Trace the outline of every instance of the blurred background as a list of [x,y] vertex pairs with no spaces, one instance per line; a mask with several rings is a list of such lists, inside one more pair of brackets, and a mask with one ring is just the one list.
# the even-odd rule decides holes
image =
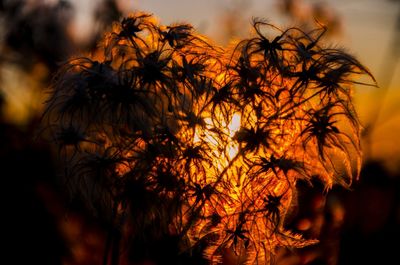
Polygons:
[[41,138],[44,129],[39,123],[51,78],[62,63],[73,56],[93,54],[103,33],[110,29],[112,22],[133,11],[144,11],[155,14],[162,24],[185,22],[193,24],[200,33],[208,36],[220,45],[228,45],[234,39],[249,36],[251,17],[261,17],[282,28],[295,25],[307,30],[315,28],[317,22],[326,25],[328,29],[325,40],[327,45],[344,48],[359,59],[374,74],[379,87],[356,86],[354,100],[363,125],[364,164],[360,180],[355,183],[352,191],[335,188],[326,194],[321,187],[299,187],[299,204],[296,208],[296,215],[287,225],[311,238],[318,237],[322,243],[302,250],[281,250],[276,261],[281,264],[389,264],[393,260],[399,260],[395,243],[400,235],[400,185],[400,63],[400,1],[392,0],[208,0],[199,1],[177,0],[160,1],[154,0],[0,0],[0,157],[1,165],[3,217],[7,224],[2,227],[12,264],[34,263],[49,264],[102,264],[101,252],[104,247],[105,229],[76,202],[69,198],[59,177],[60,172],[56,157],[57,151],[51,148],[51,140]]

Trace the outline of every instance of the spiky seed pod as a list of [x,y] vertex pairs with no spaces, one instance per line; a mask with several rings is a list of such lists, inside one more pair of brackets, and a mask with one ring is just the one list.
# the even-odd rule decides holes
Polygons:
[[[65,153],[69,183],[84,196],[90,207],[112,215],[106,219],[127,233],[120,238],[131,252],[128,256],[135,261],[152,251],[134,252],[137,246],[151,247],[162,242],[162,238],[175,238],[176,259],[201,247],[204,256],[213,264],[220,262],[224,249],[230,248],[248,264],[268,264],[278,247],[302,247],[317,242],[288,231],[285,227],[285,219],[296,199],[296,182],[300,180],[311,183],[316,176],[329,188],[334,184],[349,185],[358,172],[361,156],[359,140],[360,126],[351,101],[353,76],[363,74],[371,76],[370,72],[353,57],[339,49],[325,48],[321,43],[324,27],[307,33],[297,28],[282,30],[262,20],[254,19],[255,36],[241,41],[232,49],[224,50],[197,34],[189,24],[177,24],[166,27],[158,24],[152,15],[138,12],[114,25],[113,31],[106,35],[103,41],[104,58],[100,61],[89,58],[72,59],[59,72],[55,79],[45,114],[46,119],[60,149],[70,146],[74,151]],[[265,30],[271,30],[276,36],[267,37]],[[117,238],[112,243],[120,246]]]

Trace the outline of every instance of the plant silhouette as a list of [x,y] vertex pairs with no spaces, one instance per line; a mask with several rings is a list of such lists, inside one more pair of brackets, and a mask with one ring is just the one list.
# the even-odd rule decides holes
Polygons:
[[[72,192],[82,197],[92,211],[110,225],[110,235],[106,245],[104,264],[118,264],[120,258],[133,262],[149,259],[162,264],[187,264],[187,257],[199,252],[211,264],[219,263],[228,248],[248,264],[270,263],[278,247],[302,247],[316,243],[316,239],[306,239],[285,229],[285,219],[296,199],[296,184],[299,180],[311,183],[319,179],[328,190],[334,184],[349,186],[359,173],[361,155],[360,144],[360,125],[351,101],[352,87],[355,75],[368,75],[375,82],[370,72],[353,57],[340,49],[321,46],[321,37],[325,31],[323,27],[306,33],[296,27],[282,30],[260,19],[253,19],[255,35],[239,42],[231,49],[220,48],[198,33],[189,24],[160,25],[151,14],[136,13],[115,24],[111,32],[105,35],[100,48],[104,55],[75,58],[66,63],[54,78],[44,117],[65,164],[65,175]],[[167,253],[159,247],[161,243],[170,244],[175,254]],[[161,253],[167,256],[163,259],[154,258]]]

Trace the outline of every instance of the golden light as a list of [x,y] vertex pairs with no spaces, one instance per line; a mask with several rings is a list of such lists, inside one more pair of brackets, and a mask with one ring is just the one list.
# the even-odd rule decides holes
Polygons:
[[[239,146],[233,139],[234,135],[239,131],[240,127],[241,118],[240,113],[234,113],[231,119],[227,125],[222,119],[214,123],[211,118],[205,118],[204,121],[208,130],[202,131],[200,132],[198,128],[194,136],[194,142],[196,143],[200,142],[202,138],[211,145],[213,146],[213,151],[216,155],[216,156],[221,158],[226,156],[228,161],[235,157],[239,150]],[[221,128],[217,129],[230,137],[226,145],[224,152],[220,152],[219,147],[221,143],[217,141],[219,140],[210,131],[215,124],[221,124]],[[224,162],[216,162],[220,163],[224,164]],[[216,117],[221,116],[217,114]],[[199,136],[201,133],[202,137]]]
[[[228,125],[227,128],[228,126],[229,137],[232,139],[237,132],[239,131],[241,122],[241,117],[239,113],[235,113],[232,118],[232,119]],[[228,158],[231,159],[237,155],[239,150],[238,144],[233,141],[229,142],[231,143],[228,143]]]
[[[305,33],[296,28],[283,31],[263,21],[254,20],[255,36],[239,42],[233,49],[227,50],[217,47],[186,24],[162,26],[149,14],[139,13],[125,19],[108,34],[102,44],[104,59],[97,61],[87,58],[74,59],[66,66],[56,84],[48,106],[49,120],[54,128],[62,129],[67,125],[82,124],[86,131],[79,136],[60,140],[60,149],[69,146],[75,148],[67,160],[75,178],[95,186],[91,189],[104,191],[103,196],[116,206],[128,226],[136,226],[127,237],[142,238],[142,231],[149,231],[145,240],[159,240],[159,235],[179,237],[179,251],[189,253],[194,247],[205,244],[201,252],[213,264],[219,264],[225,249],[231,250],[248,264],[268,263],[279,247],[303,247],[318,242],[293,233],[285,227],[285,219],[296,200],[296,184],[299,180],[311,184],[316,177],[328,188],[335,184],[350,185],[354,170],[350,154],[357,158],[361,155],[359,143],[360,126],[350,101],[351,85],[350,73],[369,74],[367,70],[352,57],[339,49],[325,49],[318,44],[324,28]],[[267,39],[262,32],[265,28],[272,30],[278,35],[273,39]],[[81,141],[93,143],[90,149],[82,148]],[[350,126],[348,131],[343,130],[343,124]]]

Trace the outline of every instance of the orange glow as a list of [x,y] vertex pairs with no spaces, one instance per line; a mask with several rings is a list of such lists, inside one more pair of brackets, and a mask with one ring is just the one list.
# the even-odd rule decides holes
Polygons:
[[[190,25],[159,26],[155,18],[141,12],[124,19],[103,40],[104,60],[80,59],[72,60],[56,87],[57,91],[49,108],[55,112],[67,110],[68,114],[62,113],[54,121],[63,124],[78,120],[85,124],[89,140],[94,143],[93,150],[73,150],[86,159],[73,159],[72,166],[80,180],[92,173],[86,167],[93,167],[96,173],[100,167],[104,172],[105,183],[118,183],[109,189],[118,200],[118,213],[122,215],[129,207],[133,214],[131,221],[138,226],[166,221],[164,233],[174,233],[185,239],[183,252],[200,243],[207,242],[203,255],[214,265],[221,261],[224,249],[230,249],[248,264],[269,263],[278,247],[302,247],[317,243],[285,229],[285,219],[296,202],[296,183],[300,180],[311,184],[316,177],[329,189],[333,184],[350,185],[360,161],[360,126],[350,101],[350,73],[370,74],[353,57],[335,49],[324,49],[317,44],[324,29],[314,30],[307,34],[296,28],[283,31],[263,21],[253,21],[256,36],[239,42],[233,49],[224,50],[193,31]],[[272,30],[278,35],[273,39],[267,39],[262,33],[262,29]],[[158,204],[171,203],[165,210]],[[70,86],[77,91],[71,97]],[[89,114],[99,115],[94,120]],[[351,129],[343,130],[345,124]],[[170,207],[176,211],[170,214]],[[144,208],[138,202],[146,204]]]

